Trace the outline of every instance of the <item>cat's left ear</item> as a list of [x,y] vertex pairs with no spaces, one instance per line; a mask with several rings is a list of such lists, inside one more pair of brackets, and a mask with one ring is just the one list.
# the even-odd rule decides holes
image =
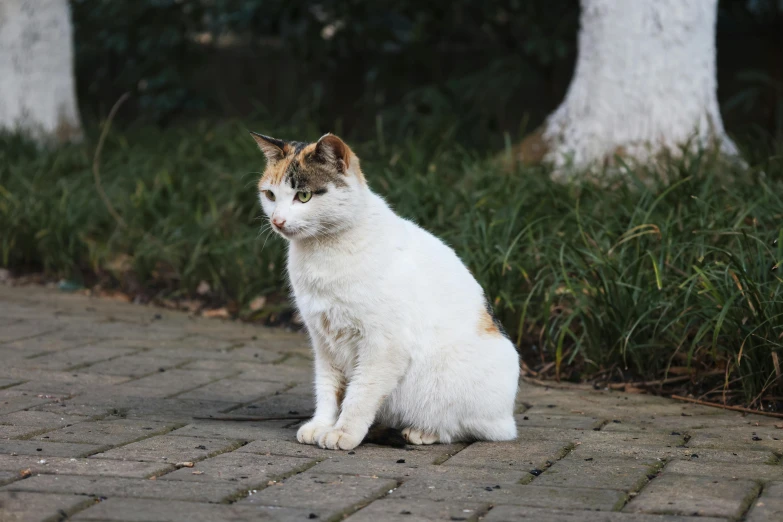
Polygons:
[[315,152],[315,157],[319,160],[334,167],[341,173],[345,173],[350,165],[351,150],[338,136],[328,133],[320,138],[316,145]]
[[283,141],[250,131],[250,133],[266,157],[269,163],[272,164],[283,159],[288,152],[289,146]]

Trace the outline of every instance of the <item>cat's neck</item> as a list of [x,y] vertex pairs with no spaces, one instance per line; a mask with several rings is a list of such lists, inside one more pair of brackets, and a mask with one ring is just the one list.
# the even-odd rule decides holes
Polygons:
[[367,189],[361,193],[359,200],[355,202],[355,220],[347,227],[335,232],[291,241],[291,248],[307,254],[311,254],[316,252],[325,253],[336,250],[342,251],[363,249],[368,243],[377,242],[378,238],[382,237],[383,231],[396,221],[396,216],[381,197]]

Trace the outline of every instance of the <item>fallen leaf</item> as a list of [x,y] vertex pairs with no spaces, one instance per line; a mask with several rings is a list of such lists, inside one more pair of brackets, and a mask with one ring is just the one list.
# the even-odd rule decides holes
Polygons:
[[626,393],[633,394],[645,394],[647,389],[635,387],[630,385],[627,385],[624,390]]
[[249,307],[251,311],[255,312],[261,310],[266,304],[266,296],[258,296],[249,303]]
[[119,291],[109,290],[101,290],[96,293],[98,297],[103,298],[124,302],[131,302],[133,298],[129,295]]
[[230,319],[230,314],[226,308],[220,308],[218,309],[205,310],[202,312],[202,316],[208,318],[213,318]]
[[203,306],[203,302],[196,300],[180,300],[179,303],[179,308],[187,311],[193,313],[198,312]]
[[178,306],[176,302],[170,299],[163,299],[156,303],[163,307],[169,309],[178,309]]
[[20,470],[20,475],[22,478],[26,478],[32,475],[32,473],[31,469],[27,468],[29,469]]
[[187,461],[185,462],[180,462],[175,465],[179,468],[184,467],[190,468],[194,467],[194,463],[192,462]]
[[200,475],[204,474],[204,472],[199,470],[195,470],[191,472],[193,473],[191,474],[196,475]]
[[131,270],[133,266],[133,257],[129,255],[122,253],[124,254],[119,254],[105,264],[105,268],[113,272],[122,273],[126,272]]

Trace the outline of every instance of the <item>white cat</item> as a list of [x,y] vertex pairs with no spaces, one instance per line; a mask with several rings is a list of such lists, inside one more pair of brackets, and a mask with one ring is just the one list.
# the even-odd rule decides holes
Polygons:
[[314,351],[316,404],[315,416],[298,430],[297,441],[326,448],[349,450],[360,444],[374,420],[387,427],[401,429],[407,441],[414,444],[446,443],[463,440],[509,441],[517,436],[513,413],[519,374],[518,353],[494,320],[482,289],[451,248],[413,223],[397,216],[367,185],[356,156],[342,140],[329,133],[313,144],[285,142],[253,133],[254,138],[267,157],[267,168],[258,185],[261,203],[274,230],[289,241],[288,272],[297,304],[311,338]]

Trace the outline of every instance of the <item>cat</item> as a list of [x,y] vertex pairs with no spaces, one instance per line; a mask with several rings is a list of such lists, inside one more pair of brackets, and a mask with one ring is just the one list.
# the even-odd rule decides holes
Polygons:
[[480,285],[450,247],[415,224],[396,215],[381,197],[370,191],[355,154],[339,137],[328,133],[316,143],[287,142],[251,132],[268,162],[258,186],[260,202],[273,230],[288,241],[287,269],[295,301],[309,334],[314,352],[316,406],[314,416],[297,431],[297,441],[326,448],[348,450],[360,445],[373,421],[400,430],[409,444],[426,444],[473,440],[502,441],[516,438],[514,406],[519,376],[519,358],[514,346],[502,330]]

